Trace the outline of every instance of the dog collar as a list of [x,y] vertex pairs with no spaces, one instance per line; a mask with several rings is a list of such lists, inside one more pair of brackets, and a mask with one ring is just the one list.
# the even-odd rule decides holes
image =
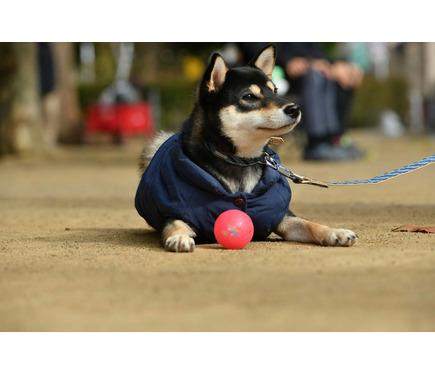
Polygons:
[[[268,153],[264,153],[261,157],[255,158],[243,158],[231,157],[222,152],[217,150],[214,146],[207,142],[203,142],[204,146],[214,155],[230,164],[238,166],[252,166],[258,164],[265,164],[265,157]],[[269,145],[281,145],[285,141],[280,137],[272,137],[269,141]]]
[[[213,155],[230,164],[243,167],[251,166],[259,164],[262,164],[272,168],[282,175],[283,175],[291,180],[295,183],[309,184],[316,185],[322,187],[328,187],[328,184],[321,181],[314,180],[307,177],[298,175],[292,172],[280,164],[275,160],[265,151],[262,156],[257,158],[241,158],[231,157],[222,152],[217,150],[214,146],[207,142],[203,142],[204,145]],[[276,144],[283,143],[279,140],[281,139],[275,140],[279,137],[274,137]]]
[[257,158],[241,158],[229,156],[222,152],[218,150],[211,144],[207,142],[203,142],[204,145],[213,155],[226,162],[233,165],[244,167],[252,166],[260,163],[264,165],[264,156]]

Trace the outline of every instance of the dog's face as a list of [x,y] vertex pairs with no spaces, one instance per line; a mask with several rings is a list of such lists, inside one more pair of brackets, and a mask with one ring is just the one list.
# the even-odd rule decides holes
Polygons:
[[301,118],[300,108],[277,95],[277,90],[271,79],[275,61],[275,47],[272,45],[264,49],[245,67],[228,69],[222,57],[214,54],[200,86],[199,100],[205,111],[206,115],[214,113],[217,118],[209,122],[214,126],[218,126],[220,133],[232,142],[239,157],[256,157],[271,137],[285,134],[291,131]]

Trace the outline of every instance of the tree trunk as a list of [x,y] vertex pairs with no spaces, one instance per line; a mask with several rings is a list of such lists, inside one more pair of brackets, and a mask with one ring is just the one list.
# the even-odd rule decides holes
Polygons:
[[39,90],[37,47],[37,43],[5,43],[1,46],[0,55],[2,61],[5,57],[5,61],[0,62],[0,72],[4,70],[8,73],[8,77],[0,82],[0,97],[2,103],[0,117],[0,154],[15,153],[34,150],[40,148],[43,144],[43,123]]
[[54,57],[56,66],[57,80],[57,93],[60,99],[59,135],[59,141],[66,143],[81,143],[83,136],[83,128],[78,94],[76,84],[74,50],[74,44],[69,42],[55,42],[53,46]]

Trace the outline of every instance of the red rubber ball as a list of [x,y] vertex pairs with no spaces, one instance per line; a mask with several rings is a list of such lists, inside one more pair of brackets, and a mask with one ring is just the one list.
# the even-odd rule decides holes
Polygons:
[[229,210],[222,213],[215,222],[214,227],[214,234],[216,239],[220,245],[227,249],[241,249],[247,245],[252,239],[254,232],[254,227],[251,219],[245,212],[238,210]]

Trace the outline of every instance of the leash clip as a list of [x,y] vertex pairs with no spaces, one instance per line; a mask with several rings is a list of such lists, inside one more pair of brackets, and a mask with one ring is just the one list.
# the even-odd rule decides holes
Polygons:
[[328,188],[330,186],[326,183],[321,181],[313,180],[307,177],[296,174],[292,172],[280,164],[275,160],[271,158],[269,154],[265,153],[265,157],[264,160],[266,165],[274,169],[281,174],[290,179],[295,183],[300,184],[308,184],[313,185],[324,188]]

